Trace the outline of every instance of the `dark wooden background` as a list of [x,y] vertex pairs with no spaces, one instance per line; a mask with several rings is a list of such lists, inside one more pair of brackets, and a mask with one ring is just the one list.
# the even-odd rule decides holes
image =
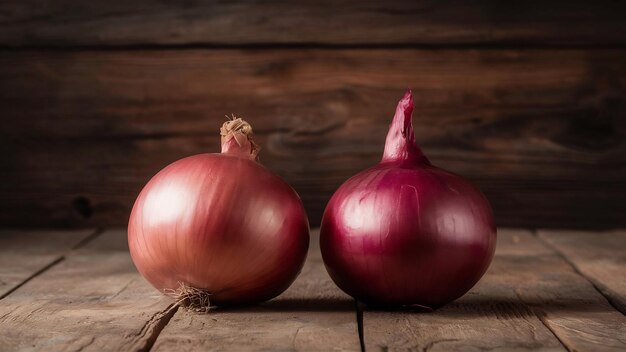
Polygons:
[[416,93],[415,129],[418,141],[433,163],[474,180],[491,200],[499,226],[587,228],[626,227],[626,2],[618,1],[313,1],[293,2],[271,1],[107,1],[25,0],[0,2],[0,226],[89,226],[124,225],[136,195],[148,179],[165,165],[189,154],[219,151],[219,128],[226,114],[234,113],[251,121],[262,147],[261,162],[288,180],[302,196],[314,226],[331,194],[346,178],[380,160],[386,130],[398,99],[408,86]]

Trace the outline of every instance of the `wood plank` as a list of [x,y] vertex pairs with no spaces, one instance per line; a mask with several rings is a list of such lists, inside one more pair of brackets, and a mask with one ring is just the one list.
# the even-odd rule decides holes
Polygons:
[[266,303],[253,307],[234,309],[216,309],[204,315],[180,309],[160,334],[154,346],[153,351],[219,351],[236,349],[242,351],[360,351],[354,301],[334,285],[325,270],[319,250],[318,241],[319,237],[316,231],[313,235],[308,258],[302,272],[291,287],[280,296]]
[[[410,85],[416,96],[415,128],[417,139],[433,163],[468,177],[484,191],[493,205],[499,226],[568,227],[626,226],[626,118],[626,50],[279,50],[215,50],[168,50],[40,52],[5,52],[0,55],[0,186],[0,223],[15,226],[54,226],[125,225],[136,194],[152,175],[173,160],[192,154],[219,151],[217,132],[226,115],[233,112],[250,120],[262,145],[261,162],[291,183],[303,198],[312,224],[317,224],[328,199],[340,184],[355,173],[379,161],[387,127],[399,95]],[[610,167],[611,173],[596,172]]]
[[498,246],[495,259],[486,275],[471,291],[460,299],[432,313],[395,311],[391,312],[365,309],[363,315],[364,337],[366,351],[408,350],[431,351],[464,351],[469,349],[484,350],[522,351],[527,350],[556,351],[566,351],[558,340],[529,307],[519,300],[513,287],[502,284],[501,276],[508,276],[506,264],[507,259],[516,257],[519,246],[532,246],[537,255],[545,255],[546,249],[530,240],[525,232],[499,230]]
[[601,232],[589,232],[565,230],[539,230],[538,235],[557,251],[565,256],[567,261],[571,263],[578,271],[592,282],[609,300],[616,308],[626,315],[626,231],[620,230]]
[[365,311],[363,319],[365,343],[368,350],[422,349],[447,351],[466,350],[470,346],[480,349],[517,350],[564,350],[559,341],[570,351],[619,351],[626,348],[626,317],[611,307],[589,282],[579,275],[555,253],[542,245],[529,231],[500,230],[495,260],[488,272],[478,285],[458,301],[432,313],[390,312]]
[[[626,317],[612,307],[601,294],[597,292],[590,282],[573,270],[571,266],[552,250],[550,255],[538,256],[533,251],[523,248],[525,253],[516,261],[511,261],[509,266],[504,268],[510,274],[502,277],[502,284],[514,286],[518,296],[528,305],[541,315],[543,320],[547,325],[571,351],[623,351],[626,347]],[[533,240],[540,241],[533,236]]]
[[127,248],[125,231],[120,230],[106,232],[83,248],[71,254],[57,265],[24,285],[0,302],[0,350],[7,351],[23,350],[34,351],[128,351],[145,349],[152,343],[161,327],[174,311],[169,308],[173,301],[159,293],[139,276],[132,263]]
[[624,44],[626,39],[626,6],[620,1],[601,0],[592,2],[580,0],[567,1],[547,0],[530,5],[523,1],[509,1],[505,4],[497,0],[432,2],[428,1],[383,1],[331,0],[290,2],[276,1],[251,2],[247,1],[204,1],[168,2],[149,0],[126,2],[88,2],[38,0],[2,1],[0,8],[0,44],[9,46],[32,45],[56,46],[93,45],[193,44],[234,45],[278,43],[285,44],[302,43],[343,45],[368,44],[471,44],[498,43],[559,45],[578,44],[600,45],[607,44]]
[[4,297],[31,278],[63,258],[65,254],[95,233],[95,230],[84,229],[86,230],[62,231],[50,231],[0,230],[0,300]]

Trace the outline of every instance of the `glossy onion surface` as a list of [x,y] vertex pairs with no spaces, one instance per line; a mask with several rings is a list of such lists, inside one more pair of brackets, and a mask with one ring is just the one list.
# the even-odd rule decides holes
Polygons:
[[309,240],[309,226],[300,198],[288,184],[243,153],[233,152],[223,147],[223,154],[201,154],[182,159],[168,166],[153,177],[141,192],[133,208],[129,223],[129,245],[132,258],[138,270],[150,283],[163,292],[176,292],[182,284],[208,292],[211,305],[247,304],[267,300],[281,293],[294,281],[305,261]]
[[465,294],[481,277],[488,268],[495,250],[496,232],[491,209],[483,194],[459,176],[432,166],[414,143],[411,123],[412,95],[408,92],[401,101],[390,129],[382,163],[351,178],[336,191],[326,208],[322,222],[320,244],[325,265],[331,277],[342,290],[359,300],[375,305],[406,306],[415,305],[437,308]]

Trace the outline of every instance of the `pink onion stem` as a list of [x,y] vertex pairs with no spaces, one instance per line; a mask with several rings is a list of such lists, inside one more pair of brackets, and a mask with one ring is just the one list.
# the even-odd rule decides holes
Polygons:
[[414,106],[412,94],[412,90],[408,89],[398,104],[394,117],[390,125],[386,139],[382,162],[408,161],[425,163],[430,164],[428,160],[423,154],[420,148],[416,145],[412,122],[412,114]]

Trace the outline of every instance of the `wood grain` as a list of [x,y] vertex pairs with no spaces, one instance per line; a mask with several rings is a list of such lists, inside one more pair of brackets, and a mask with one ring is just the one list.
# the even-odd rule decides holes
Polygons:
[[69,255],[62,262],[25,284],[0,302],[0,350],[7,351],[25,350],[32,351],[124,351],[141,350],[148,348],[168,318],[172,301],[159,293],[139,276],[131,262],[126,243],[126,232],[121,230],[106,232],[83,248]]
[[[301,275],[283,295],[261,305],[236,309],[216,309],[207,314],[191,313],[184,309],[171,309],[171,300],[158,293],[137,274],[128,255],[125,230],[108,230],[80,248],[63,255],[57,264],[27,282],[0,301],[0,350],[57,351],[141,351],[268,350],[360,350],[355,307],[351,299],[340,291],[326,275],[318,245],[318,231],[313,231],[309,257]],[[538,237],[526,230],[500,229],[495,260],[483,280],[463,298],[432,313],[365,310],[363,314],[364,342],[368,351],[418,350],[433,351],[481,350],[602,351],[623,351],[626,347],[626,316],[614,309],[581,273],[597,284],[605,283],[615,297],[621,297],[622,272],[615,269],[621,262],[623,231],[597,233],[540,231]],[[80,232],[70,233],[51,232],[45,235],[58,241],[43,240],[44,232],[31,233],[0,230],[0,259],[7,253],[28,258],[57,250],[75,239]],[[612,274],[613,286],[606,283]],[[28,267],[28,262],[21,261],[23,268]]]
[[433,163],[470,178],[484,191],[493,205],[498,225],[544,227],[605,227],[626,225],[626,118],[626,50],[316,50],[213,50],[171,50],[36,52],[3,52],[0,56],[0,199],[0,224],[18,226],[48,226],[125,225],[134,199],[148,179],[167,164],[187,155],[219,151],[217,131],[226,114],[235,113],[251,121],[262,147],[261,162],[290,182],[303,198],[312,224],[317,224],[328,199],[340,184],[355,173],[379,161],[386,130],[398,98],[409,85],[416,95],[415,127],[417,140]]
[[502,266],[501,283],[515,288],[516,294],[541,317],[544,322],[570,351],[623,351],[626,347],[626,316],[614,309],[589,281],[575,271],[563,258],[553,251],[548,255],[537,256],[536,252],[522,247],[523,251],[520,256]]
[[340,291],[332,282],[325,271],[318,245],[318,235],[314,232],[306,264],[302,272],[291,287],[281,295],[275,299],[254,307],[234,309],[216,309],[206,314],[199,314],[183,309],[179,310],[158,337],[154,346],[153,351],[222,351],[226,350],[253,351],[360,351],[354,302],[351,298]]
[[558,255],[543,245],[527,231],[500,230],[496,256],[488,272],[478,285],[465,296],[456,302],[432,313],[397,313],[365,311],[363,319],[366,348],[377,350],[396,350],[419,349],[448,351],[465,350],[470,346],[480,349],[519,350],[563,350],[558,340],[570,351],[619,351],[626,348],[626,317],[611,307],[586,279],[578,274]]
[[501,276],[514,276],[518,273],[506,273],[504,266],[519,246],[531,246],[537,255],[542,255],[546,252],[544,248],[529,240],[526,232],[500,230],[496,256],[488,272],[479,283],[470,292],[460,299],[432,313],[413,311],[379,311],[366,308],[363,314],[364,340],[367,351],[464,351],[470,349],[481,350],[524,351],[538,350],[545,351],[566,351],[559,341],[528,306],[517,297],[514,287],[502,283]]
[[36,231],[14,230],[0,230],[0,299],[46,268],[63,259],[64,255],[77,245],[95,233],[95,230],[86,230],[66,231]]
[[136,1],[90,2],[35,0],[4,1],[0,5],[0,44],[7,46],[78,46],[162,45],[181,44],[201,45],[296,44],[301,43],[342,45],[481,44],[488,43],[562,45],[623,45],[626,40],[626,5],[619,1],[601,0],[592,2],[579,0],[565,2],[552,0],[530,4],[519,0],[503,2],[497,0],[463,1],[381,1],[331,0],[290,2],[276,1],[251,2],[247,1],[199,1],[167,2],[151,0]]
[[539,236],[557,251],[566,257],[567,261],[573,265],[578,271],[592,282],[609,300],[616,308],[626,315],[626,231],[620,230],[601,232],[588,232],[565,230],[539,230]]

